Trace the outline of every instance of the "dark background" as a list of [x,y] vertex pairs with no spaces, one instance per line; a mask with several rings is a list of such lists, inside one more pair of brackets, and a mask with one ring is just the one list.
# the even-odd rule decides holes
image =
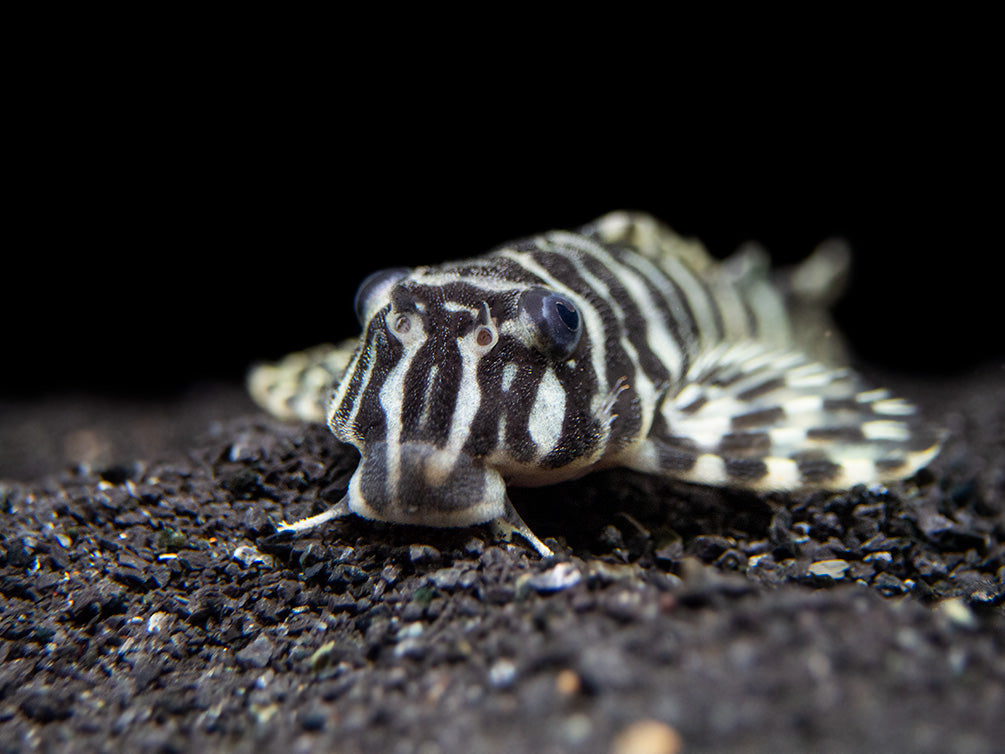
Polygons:
[[359,279],[376,268],[443,261],[478,254],[502,242],[552,228],[572,228],[614,208],[647,210],[723,257],[748,238],[763,242],[778,263],[796,262],[829,235],[845,236],[855,253],[855,276],[836,314],[861,360],[879,368],[925,376],[955,375],[1001,357],[1000,189],[988,183],[1002,171],[995,120],[978,83],[933,83],[925,76],[859,89],[835,70],[812,90],[796,87],[772,96],[753,90],[697,100],[693,90],[595,95],[592,99],[560,88],[528,98],[499,80],[481,90],[434,91],[426,80],[402,81],[391,91],[316,75],[302,80],[286,75],[175,72],[168,66],[126,76],[119,60],[113,80],[63,69],[55,90],[35,91],[14,117],[20,136],[11,150],[9,217],[2,288],[5,326],[0,398],[17,399],[81,390],[134,397],[172,394],[204,380],[240,381],[249,363],[357,333],[351,300]]

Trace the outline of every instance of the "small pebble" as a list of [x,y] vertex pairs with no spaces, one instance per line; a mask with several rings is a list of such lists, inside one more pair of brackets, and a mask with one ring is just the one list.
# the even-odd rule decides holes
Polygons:
[[257,638],[241,650],[236,655],[236,660],[241,667],[248,668],[264,668],[268,663],[272,656],[274,648],[271,642],[265,634],[260,634]]
[[558,693],[564,696],[572,696],[580,692],[582,688],[582,682],[580,676],[574,671],[570,669],[563,669],[556,675],[555,682],[556,689]]
[[894,596],[905,593],[911,588],[896,577],[891,574],[883,572],[877,575],[873,580],[872,585],[886,596]]
[[973,613],[962,598],[957,597],[948,599],[939,603],[936,609],[953,623],[963,627],[970,628],[976,625],[976,620]]
[[442,558],[441,552],[432,546],[426,545],[415,544],[410,546],[409,551],[409,559],[412,564],[417,565],[427,565],[439,563]]
[[877,563],[881,565],[887,565],[892,562],[892,556],[890,552],[884,551],[877,551],[879,552],[874,552],[864,557],[863,561],[867,563]]
[[619,733],[614,740],[610,750],[611,754],[680,754],[683,750],[683,741],[679,733],[672,727],[662,722],[654,720],[642,720],[628,726]]
[[152,614],[147,621],[146,628],[147,632],[151,634],[159,634],[166,631],[174,621],[174,617],[170,613],[158,611]]
[[323,708],[314,708],[305,712],[301,718],[301,725],[304,730],[311,731],[319,731],[324,728],[327,716]]
[[65,720],[73,714],[73,698],[64,692],[58,692],[52,689],[45,688],[31,691],[21,702],[20,708],[26,717],[39,723],[48,723],[59,720]]
[[452,590],[457,588],[462,578],[463,572],[460,568],[454,567],[440,569],[431,573],[429,577],[435,586],[439,589]]
[[560,591],[573,586],[581,581],[582,575],[580,571],[574,564],[568,562],[559,563],[548,570],[533,575],[526,581],[529,586],[539,592],[544,593]]
[[567,745],[574,746],[578,746],[589,740],[593,733],[593,723],[590,717],[583,713],[576,713],[571,715],[562,722],[561,727],[561,737]]
[[815,576],[826,576],[836,580],[842,579],[849,566],[847,561],[839,559],[831,559],[814,562],[810,565],[808,569],[809,574]]
[[268,568],[273,568],[273,557],[259,552],[255,547],[246,545],[236,548],[233,554],[232,558],[246,568],[254,564],[261,564]]
[[489,671],[489,681],[491,685],[497,688],[505,688],[511,686],[517,677],[516,667],[512,661],[507,659],[502,659],[493,664]]
[[316,650],[309,659],[309,663],[312,671],[318,672],[328,667],[332,664],[333,651],[335,647],[335,641],[329,641]]

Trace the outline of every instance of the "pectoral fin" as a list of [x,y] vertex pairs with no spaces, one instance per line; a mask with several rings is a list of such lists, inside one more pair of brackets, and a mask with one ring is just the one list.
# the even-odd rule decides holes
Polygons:
[[800,352],[772,350],[755,342],[721,347],[695,362],[682,389],[665,399],[650,436],[627,462],[636,468],[699,483],[763,490],[845,489],[858,484],[886,483],[909,476],[933,460],[940,447],[940,433],[922,423],[914,406],[884,389],[870,389],[852,369],[827,367]]

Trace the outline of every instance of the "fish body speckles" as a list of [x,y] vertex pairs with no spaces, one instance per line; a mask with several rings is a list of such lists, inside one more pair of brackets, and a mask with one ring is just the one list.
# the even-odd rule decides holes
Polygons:
[[361,284],[355,306],[363,331],[359,340],[299,353],[252,371],[248,383],[254,399],[277,416],[327,423],[336,438],[357,447],[362,458],[342,502],[322,515],[286,527],[295,532],[351,512],[376,520],[438,526],[464,526],[491,521],[516,529],[542,554],[551,553],[522,522],[507,498],[506,485],[548,485],[608,467],[624,467],[695,483],[766,491],[845,488],[906,478],[930,461],[938,450],[938,436],[921,423],[912,404],[868,385],[846,367],[825,308],[838,294],[848,267],[848,252],[839,244],[825,245],[793,270],[773,272],[764,252],[750,246],[722,263],[647,215],[617,211],[573,233],[557,231],[512,243],[478,258],[435,266],[377,272]]

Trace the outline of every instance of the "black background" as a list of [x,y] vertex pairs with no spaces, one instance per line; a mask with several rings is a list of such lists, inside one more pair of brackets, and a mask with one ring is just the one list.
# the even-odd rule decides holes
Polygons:
[[779,264],[797,261],[828,235],[848,238],[855,254],[854,280],[836,315],[862,362],[918,375],[951,376],[1001,357],[1000,189],[991,182],[1002,170],[995,121],[979,83],[884,80],[864,90],[838,69],[811,89],[796,85],[772,95],[743,86],[709,99],[700,87],[611,91],[604,86],[546,86],[530,95],[499,77],[477,89],[436,85],[418,76],[384,89],[371,79],[349,81],[318,72],[298,79],[296,62],[279,69],[199,72],[156,66],[129,73],[121,60],[103,67],[61,70],[54,89],[33,89],[13,118],[19,134],[9,153],[11,193],[3,278],[5,359],[0,367],[0,397],[15,399],[78,390],[139,397],[174,393],[204,380],[241,380],[248,363],[356,334],[351,298],[360,279],[375,268],[436,262],[478,254],[504,241],[553,228],[572,228],[616,207],[644,209],[725,257],[748,238],[762,242]]

